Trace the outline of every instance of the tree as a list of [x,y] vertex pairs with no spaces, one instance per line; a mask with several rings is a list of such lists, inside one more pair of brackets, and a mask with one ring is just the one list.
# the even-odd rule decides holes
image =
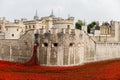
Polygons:
[[90,33],[91,28],[93,28],[96,24],[96,22],[94,21],[92,22],[91,23],[87,25],[87,32]]
[[78,20],[75,24],[76,29],[80,29],[81,31],[83,23],[81,20]]

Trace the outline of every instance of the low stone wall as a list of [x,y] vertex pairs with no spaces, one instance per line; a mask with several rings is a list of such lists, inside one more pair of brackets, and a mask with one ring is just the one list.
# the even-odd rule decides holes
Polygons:
[[8,40],[7,39],[5,40],[0,40],[0,59],[2,60],[15,61],[16,61],[15,59],[16,55],[17,57],[19,53],[19,47],[18,40],[10,40],[12,39]]
[[21,38],[16,40],[14,39],[4,39],[0,40],[0,59],[3,60],[11,61],[18,62],[26,62],[28,59],[29,61],[29,59],[32,55],[32,50],[34,39],[33,35],[34,36],[33,32],[34,32],[32,29],[30,32],[29,30],[26,34],[25,32],[25,35],[21,36]]
[[84,45],[85,49],[84,58],[84,62],[82,63],[85,63],[97,61],[108,60],[113,59],[120,58],[120,42],[96,42],[91,38],[93,37],[88,36],[85,32],[84,35]]
[[97,61],[104,60],[112,59],[116,58],[120,58],[120,43],[118,42],[108,42],[102,43],[98,42],[100,43],[96,43],[96,56],[95,56]]

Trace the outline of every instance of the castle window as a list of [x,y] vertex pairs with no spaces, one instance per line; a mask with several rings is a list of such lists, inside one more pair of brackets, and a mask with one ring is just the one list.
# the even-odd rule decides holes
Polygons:
[[70,25],[67,25],[67,28],[70,29]]
[[27,29],[27,26],[24,27]]
[[75,43],[70,43],[69,45],[71,48],[74,44]]
[[31,25],[29,25],[29,29],[31,29]]
[[53,47],[57,47],[58,45],[58,43],[54,43],[53,46]]
[[50,29],[48,32],[50,33]]
[[33,25],[33,30],[35,27],[35,25]]
[[14,37],[14,34],[12,34],[12,37]]
[[43,46],[44,47],[48,47],[48,43],[44,43]]

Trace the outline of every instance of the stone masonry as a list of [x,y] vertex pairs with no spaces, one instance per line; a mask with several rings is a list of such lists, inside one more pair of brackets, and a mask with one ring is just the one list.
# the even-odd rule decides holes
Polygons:
[[[58,28],[44,29],[45,28],[36,30],[38,32],[39,36],[38,43],[39,43],[38,52],[38,57],[40,65],[53,66],[68,66],[79,65],[88,62],[92,62],[96,61],[107,60],[111,59],[120,58],[120,52],[119,47],[120,49],[120,43],[118,42],[97,42],[92,39],[87,33],[81,30],[66,28],[68,29],[63,28],[59,29]],[[21,36],[20,39],[8,40],[6,39],[0,40],[0,58],[1,60],[5,60],[17,62],[25,62],[29,60],[32,55],[32,50],[34,43],[34,35],[35,31],[34,29],[28,31]]]

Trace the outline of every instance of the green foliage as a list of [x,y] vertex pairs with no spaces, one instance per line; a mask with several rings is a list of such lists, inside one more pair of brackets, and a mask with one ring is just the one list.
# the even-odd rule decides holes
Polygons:
[[81,31],[83,23],[83,22],[79,20],[75,23],[75,25],[76,29],[80,29]]
[[96,22],[94,21],[92,22],[91,23],[87,25],[87,32],[90,33],[91,28],[93,28],[96,24]]

